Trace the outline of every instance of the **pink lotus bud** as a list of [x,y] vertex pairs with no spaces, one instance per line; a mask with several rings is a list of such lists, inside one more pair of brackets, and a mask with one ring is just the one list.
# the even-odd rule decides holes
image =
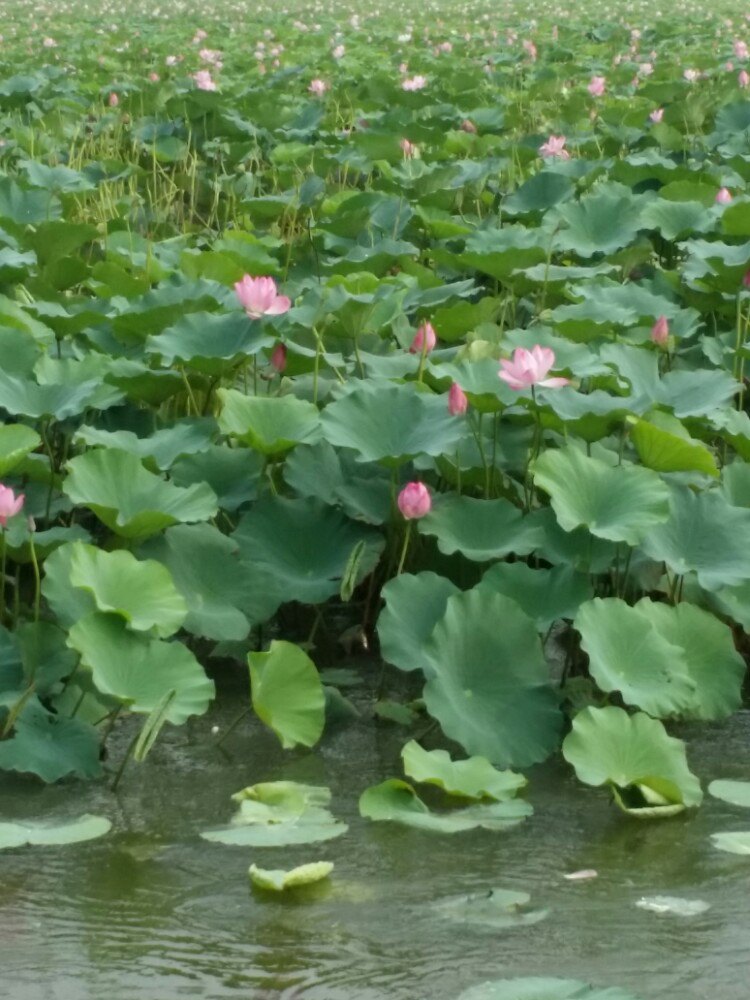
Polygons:
[[148,77],[149,81],[155,83],[160,81],[160,77],[158,73],[154,72],[151,72]]
[[283,343],[279,342],[275,347],[270,358],[270,365],[280,374],[285,370],[287,362],[287,348]]
[[649,116],[650,120],[654,123],[661,123],[663,118],[664,112],[664,108],[657,108],[651,112]]
[[729,204],[732,200],[732,196],[730,191],[725,187],[720,188],[715,197],[715,203],[723,205]]
[[742,281],[743,286],[747,289],[750,289],[750,269],[744,275]]
[[113,92],[109,96],[108,101],[108,105],[113,108],[119,106],[119,99],[117,93]]
[[448,396],[448,409],[450,414],[455,416],[463,414],[467,411],[468,405],[468,400],[466,395],[459,385],[454,381],[450,388]]
[[747,88],[750,84],[750,75],[747,71],[743,69],[738,75],[738,83],[739,87],[743,89]]
[[602,76],[593,76],[587,88],[592,96],[598,97],[604,95],[606,84],[606,78]]
[[399,494],[397,502],[400,512],[406,520],[421,518],[428,514],[432,507],[431,496],[426,486],[420,482],[411,482],[404,487]]
[[8,518],[13,516],[19,513],[23,506],[25,498],[24,494],[20,494],[16,496],[12,488],[0,484],[0,526],[6,528]]
[[399,144],[405,159],[412,159],[418,152],[418,147],[414,144],[410,142],[407,138],[403,138]]
[[477,127],[473,122],[468,119],[464,119],[461,123],[461,130],[467,133],[472,134],[477,134]]
[[436,334],[431,324],[427,321],[419,326],[409,348],[409,353],[415,354],[428,353],[432,351],[436,345]]
[[652,341],[659,346],[663,346],[667,344],[669,336],[669,327],[667,319],[664,315],[660,315],[652,327],[650,336]]

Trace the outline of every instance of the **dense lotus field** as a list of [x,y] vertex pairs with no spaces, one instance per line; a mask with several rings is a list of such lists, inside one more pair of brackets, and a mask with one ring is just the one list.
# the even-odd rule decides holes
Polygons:
[[[143,763],[160,732],[210,710],[218,665],[249,673],[252,709],[289,749],[325,741],[326,718],[358,724],[345,690],[355,669],[369,674],[379,724],[403,726],[405,750],[389,781],[362,791],[361,815],[445,832],[514,826],[531,812],[520,771],[561,751],[581,782],[607,787],[624,812],[653,819],[699,806],[706,776],[692,773],[679,722],[720,720],[742,707],[750,622],[750,431],[745,366],[750,354],[750,21],[686,5],[661,13],[649,5],[566,7],[481,3],[378,6],[304,2],[258,10],[227,2],[194,7],[172,2],[157,6],[12,4],[3,20],[0,77],[0,768],[47,782],[118,775]],[[231,844],[300,843],[339,835],[325,788],[265,783],[239,792],[235,821],[204,836]],[[107,737],[122,724],[135,733],[124,760],[106,755]],[[319,868],[295,874],[255,872],[272,889],[328,874]],[[748,853],[750,834],[718,834],[717,845]],[[747,787],[722,783],[716,794],[745,802]],[[411,696],[394,700],[392,679],[398,669]],[[39,836],[13,828],[2,835],[13,844]]]

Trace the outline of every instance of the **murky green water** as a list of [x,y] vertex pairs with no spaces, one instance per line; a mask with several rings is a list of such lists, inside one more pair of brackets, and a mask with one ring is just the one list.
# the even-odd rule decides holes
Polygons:
[[[4,777],[0,786],[0,811],[4,818],[96,812],[111,816],[116,828],[106,839],[77,846],[6,851],[0,855],[0,996],[20,1000],[143,1000],[262,998],[450,1000],[474,982],[508,975],[560,975],[629,988],[645,1000],[745,1000],[748,995],[748,944],[750,929],[750,860],[714,851],[708,835],[717,830],[750,828],[750,815],[709,798],[696,816],[650,824],[624,819],[601,793],[578,787],[561,761],[533,770],[529,794],[537,812],[528,823],[503,835],[484,831],[442,836],[361,820],[357,814],[357,795],[367,784],[401,773],[398,755],[405,736],[394,726],[363,721],[330,735],[317,753],[282,754],[272,736],[248,725],[229,736],[225,755],[215,749],[211,726],[225,726],[237,711],[235,700],[187,728],[166,733],[144,766],[131,765],[116,795],[103,785],[42,788]],[[333,812],[350,823],[349,834],[325,845],[252,851],[205,843],[197,832],[230,816],[229,794],[250,783],[284,778],[329,785],[334,791]],[[533,904],[551,908],[550,917],[535,925],[498,932],[449,922],[434,911],[434,901],[491,886],[530,891]],[[703,777],[750,778],[750,714],[744,713],[725,724],[691,732],[691,765]],[[254,896],[245,873],[251,860],[265,867],[288,867],[318,858],[336,861],[333,879],[299,901]],[[636,908],[638,898],[658,893],[704,899],[712,909],[694,918],[658,915]],[[596,867],[601,875],[591,882],[566,882],[562,873]]]

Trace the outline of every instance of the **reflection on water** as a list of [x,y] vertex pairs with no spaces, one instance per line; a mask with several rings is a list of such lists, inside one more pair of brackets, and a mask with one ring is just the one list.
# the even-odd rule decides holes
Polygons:
[[[116,795],[101,785],[38,788],[15,778],[0,778],[0,815],[13,818],[52,812],[100,812],[114,820],[114,833],[88,845],[3,851],[0,902],[0,997],[14,1000],[172,1000],[176,998],[306,998],[324,1000],[451,1000],[470,984],[500,976],[555,975],[626,987],[645,1000],[743,1000],[747,998],[750,860],[714,851],[707,839],[713,830],[750,828],[750,814],[709,799],[695,816],[650,824],[624,818],[609,804],[606,794],[578,787],[562,761],[532,771],[529,795],[537,811],[529,822],[505,834],[480,831],[444,836],[359,820],[356,799],[366,785],[400,773],[399,750],[406,737],[394,725],[360,722],[330,734],[319,751],[282,754],[271,735],[249,725],[232,733],[224,754],[214,748],[211,725],[226,726],[238,709],[235,700],[186,728],[167,732],[144,766],[131,765]],[[231,815],[230,794],[248,783],[284,778],[331,786],[334,813],[351,824],[349,834],[335,841],[306,847],[249,850],[202,842],[197,832]],[[552,909],[547,921],[501,932],[444,921],[431,905],[437,900],[492,887],[530,891],[533,906]],[[750,715],[744,713],[725,724],[689,731],[691,765],[702,778],[750,778]],[[253,894],[246,873],[251,860],[265,867],[289,867],[312,860],[334,860],[333,879],[293,899]],[[709,911],[689,919],[643,911],[634,905],[642,896],[683,896],[711,903]],[[568,883],[561,875],[587,867],[600,871],[596,880]],[[123,731],[115,757],[130,737]]]

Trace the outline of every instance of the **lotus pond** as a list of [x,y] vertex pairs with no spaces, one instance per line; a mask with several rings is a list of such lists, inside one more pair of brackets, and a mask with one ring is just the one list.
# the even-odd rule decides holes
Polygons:
[[131,996],[159,976],[159,995],[461,996],[468,1000],[609,1000],[744,995],[740,964],[750,848],[746,678],[750,621],[750,436],[746,366],[750,350],[750,20],[688,2],[663,13],[644,3],[535,7],[475,0],[367,7],[297,0],[285,6],[90,3],[8,4],[0,54],[0,841],[8,912],[5,965],[29,996]]

